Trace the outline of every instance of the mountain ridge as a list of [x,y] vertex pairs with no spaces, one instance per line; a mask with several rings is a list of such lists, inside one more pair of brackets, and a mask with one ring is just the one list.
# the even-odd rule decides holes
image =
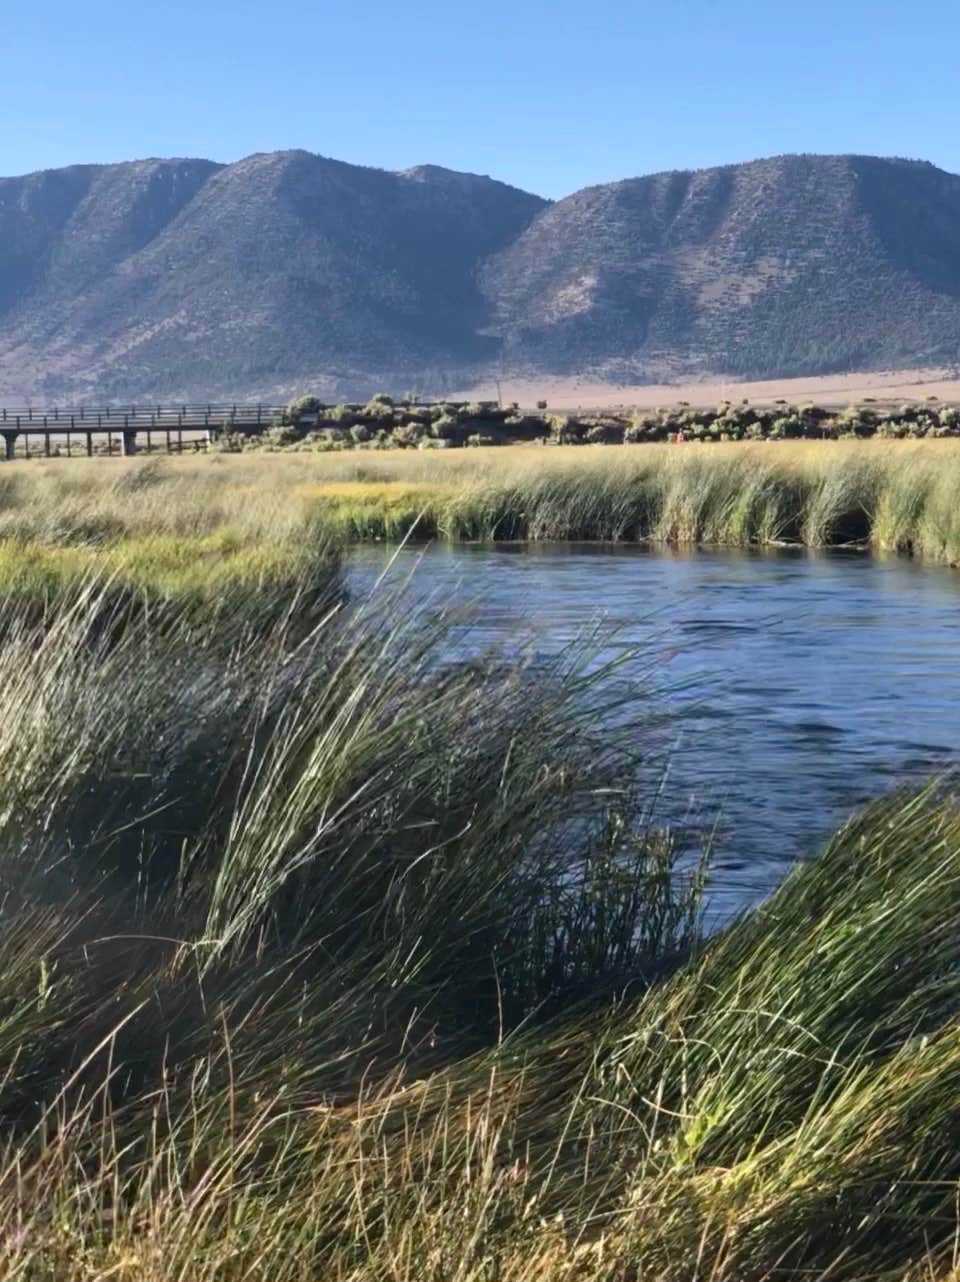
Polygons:
[[787,154],[733,165],[670,171],[590,186],[552,202],[491,178],[427,164],[392,172],[294,150],[253,154],[231,164],[195,158],[149,158],[112,165],[81,165],[0,179],[0,395],[29,397],[283,394],[307,386],[331,395],[361,394],[373,387],[434,391],[508,371],[530,376],[578,374],[610,381],[670,381],[692,377],[786,377],[859,369],[944,365],[960,361],[960,178],[924,160],[848,155]]

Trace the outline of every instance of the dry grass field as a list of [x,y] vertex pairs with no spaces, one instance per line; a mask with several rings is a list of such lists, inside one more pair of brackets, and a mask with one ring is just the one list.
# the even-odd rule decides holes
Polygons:
[[545,399],[552,410],[587,409],[650,409],[683,401],[697,407],[710,407],[727,398],[738,401],[745,398],[755,404],[772,404],[782,399],[791,403],[809,401],[832,408],[872,399],[882,406],[936,397],[945,401],[960,401],[960,377],[955,369],[917,369],[913,370],[854,372],[826,376],[757,381],[740,381],[715,378],[693,383],[620,385],[583,378],[565,377],[528,379],[506,375],[499,383],[488,382],[451,394],[451,399],[480,400],[501,398],[505,404],[515,401],[528,408]]

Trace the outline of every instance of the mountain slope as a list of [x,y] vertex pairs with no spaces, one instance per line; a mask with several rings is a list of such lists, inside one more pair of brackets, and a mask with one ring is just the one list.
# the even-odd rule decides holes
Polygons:
[[430,390],[497,370],[584,375],[632,381],[715,374],[757,377],[954,363],[960,358],[960,178],[920,162],[841,156],[790,156],[707,170],[666,173],[586,189],[553,204],[484,177],[427,166],[391,174],[296,151],[255,155],[230,166],[199,160],[149,160],[109,166],[81,166],[0,181],[0,398],[275,396],[305,387],[356,396],[378,387]]
[[568,372],[591,368],[611,375],[649,377],[708,371],[757,377],[954,362],[960,352],[960,179],[924,163],[856,157],[789,156],[702,171],[668,173],[586,189],[554,204],[484,270],[484,287],[496,319],[490,329],[504,339],[506,364]]
[[308,377],[337,381],[475,366],[494,354],[497,343],[479,332],[486,308],[476,282],[479,263],[514,239],[546,202],[486,178],[425,167],[398,174],[351,166],[300,151],[252,156],[230,167],[183,161],[152,161],[3,180],[0,190],[0,367],[11,385],[11,369],[43,379],[48,394],[89,385],[102,393],[161,394],[284,387]]

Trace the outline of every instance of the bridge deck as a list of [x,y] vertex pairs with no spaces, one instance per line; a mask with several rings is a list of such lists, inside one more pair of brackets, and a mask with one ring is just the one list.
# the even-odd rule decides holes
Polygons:
[[[147,451],[158,449],[170,452],[204,448],[224,430],[256,435],[269,427],[283,407],[269,404],[205,403],[170,405],[122,405],[38,408],[30,407],[0,407],[0,437],[4,441],[6,459],[36,456],[29,446],[31,438],[43,438],[42,455],[49,457],[78,452],[91,456],[95,453],[135,453],[145,441]],[[76,436],[83,443],[76,451]]]

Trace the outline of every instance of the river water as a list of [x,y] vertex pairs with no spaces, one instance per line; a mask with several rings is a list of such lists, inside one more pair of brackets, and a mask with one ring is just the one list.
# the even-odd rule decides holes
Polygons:
[[[863,801],[903,782],[936,773],[960,756],[960,571],[856,554],[669,552],[591,545],[503,545],[405,549],[389,571],[392,578],[409,575],[414,599],[425,611],[453,601],[465,608],[449,642],[458,655],[515,650],[527,640],[544,653],[566,645],[599,621],[607,650],[642,645],[658,700],[670,708],[669,761],[658,817],[685,829],[714,833],[713,909],[725,916],[771,890],[792,862],[815,852],[823,837]],[[367,586],[384,568],[387,552],[369,547],[354,554],[351,572],[358,587]]]

